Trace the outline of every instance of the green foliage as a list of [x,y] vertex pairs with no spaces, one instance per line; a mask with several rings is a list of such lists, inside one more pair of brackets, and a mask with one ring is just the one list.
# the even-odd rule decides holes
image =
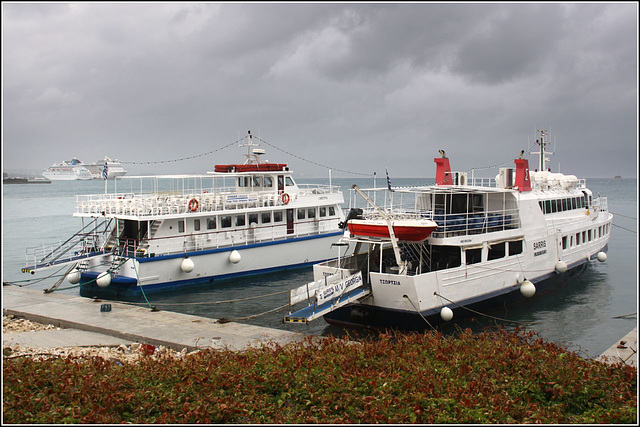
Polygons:
[[290,423],[550,423],[637,423],[637,369],[620,364],[613,366],[582,358],[540,338],[533,333],[497,331],[474,334],[467,330],[452,338],[433,332],[421,334],[384,334],[376,338],[348,342],[334,338],[239,352],[208,350],[178,360],[143,358],[139,363],[122,365],[98,358],[88,360],[71,358],[36,361],[26,357],[3,360],[3,413],[5,422],[42,424],[61,423]]

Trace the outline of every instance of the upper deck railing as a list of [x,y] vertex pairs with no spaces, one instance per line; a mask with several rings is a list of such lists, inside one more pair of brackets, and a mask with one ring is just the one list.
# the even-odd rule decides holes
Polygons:
[[131,192],[85,195],[76,195],[76,214],[83,215],[103,215],[151,216],[185,214],[192,212],[213,212],[231,209],[240,209],[257,208],[273,206],[284,206],[306,196],[337,193],[342,194],[337,186],[308,184],[310,185],[298,185],[297,189],[288,193],[289,198],[286,204],[281,195],[273,191],[245,192],[239,192],[234,188],[229,187],[202,189],[185,189],[153,192],[145,194],[136,194]]

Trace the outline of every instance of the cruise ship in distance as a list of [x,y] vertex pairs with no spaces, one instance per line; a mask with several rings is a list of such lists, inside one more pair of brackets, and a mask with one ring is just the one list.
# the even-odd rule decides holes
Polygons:
[[124,176],[127,172],[123,167],[121,162],[117,160],[112,160],[106,156],[103,160],[99,160],[92,163],[84,163],[80,160],[76,158],[53,165],[44,171],[42,175],[46,178],[52,180],[80,180],[103,179],[102,175],[105,163],[107,164],[107,169],[108,179],[114,179],[115,177]]

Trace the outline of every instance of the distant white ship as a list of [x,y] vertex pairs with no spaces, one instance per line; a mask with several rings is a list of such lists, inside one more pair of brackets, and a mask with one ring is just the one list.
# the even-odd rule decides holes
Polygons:
[[42,175],[46,178],[52,180],[80,180],[103,179],[103,173],[105,162],[107,165],[107,178],[110,179],[125,175],[127,172],[118,160],[112,160],[108,157],[105,157],[104,160],[99,160],[92,163],[84,163],[76,158],[53,165],[44,171]]

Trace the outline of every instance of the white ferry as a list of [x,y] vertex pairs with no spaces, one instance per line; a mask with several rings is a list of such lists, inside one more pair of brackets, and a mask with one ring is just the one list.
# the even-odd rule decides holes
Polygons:
[[[552,173],[547,169],[547,131],[539,131],[539,168],[531,172],[523,150],[515,161],[515,168],[502,168],[494,179],[477,179],[461,172],[451,172],[449,160],[441,150],[441,158],[436,158],[436,185],[423,187],[353,190],[367,202],[351,204],[346,226],[350,233],[342,241],[354,246],[354,254],[314,265],[314,281],[290,292],[291,306],[307,300],[308,306],[284,317],[285,322],[307,322],[322,316],[330,324],[384,328],[417,329],[434,325],[505,300],[524,299],[546,290],[567,279],[569,274],[578,272],[593,258],[605,262],[612,220],[605,197],[594,197],[585,180],[572,175]],[[372,199],[384,200],[384,206],[378,206]]]
[[[83,219],[82,229],[62,244],[27,249],[27,265],[22,272],[32,272],[49,267],[71,264],[67,276],[71,283],[80,283],[80,294],[84,296],[128,296],[160,290],[171,289],[227,278],[315,264],[334,257],[331,247],[343,234],[338,224],[345,219],[341,208],[344,198],[340,188],[330,185],[297,185],[287,164],[261,162],[264,150],[254,148],[250,131],[246,138],[247,158],[243,164],[215,165],[215,171],[202,175],[181,175],[122,177],[115,181],[114,193],[76,196],[76,209],[74,216]],[[128,185],[132,191],[121,191]]]
[[54,165],[43,171],[42,175],[47,179],[52,180],[85,180],[94,179],[91,173],[80,160],[74,158],[69,161],[64,161]]

